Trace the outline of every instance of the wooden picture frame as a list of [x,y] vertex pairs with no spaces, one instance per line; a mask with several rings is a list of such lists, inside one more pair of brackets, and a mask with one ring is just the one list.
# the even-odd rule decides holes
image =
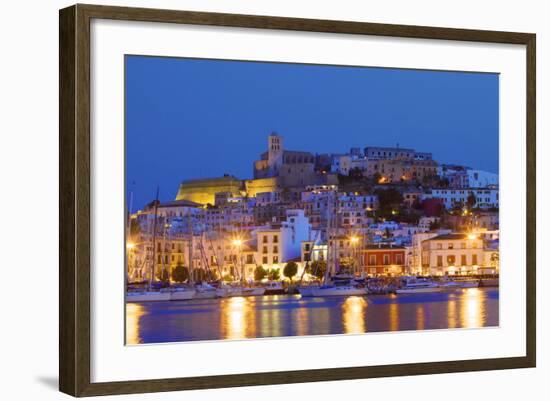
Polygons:
[[[59,18],[60,36],[60,101],[59,105],[60,141],[60,200],[59,204],[60,222],[59,363],[59,387],[62,392],[75,396],[84,396],[181,390],[354,379],[534,367],[536,359],[536,277],[535,254],[536,247],[535,160],[535,57],[536,39],[535,34],[350,22],[244,15],[162,10],[88,5],[76,5],[61,10]],[[527,188],[526,299],[526,356],[520,357],[402,364],[398,365],[357,367],[289,371],[183,378],[92,383],[90,379],[90,253],[90,20],[101,19],[154,22],[333,33],[512,44],[526,45],[527,97]]]

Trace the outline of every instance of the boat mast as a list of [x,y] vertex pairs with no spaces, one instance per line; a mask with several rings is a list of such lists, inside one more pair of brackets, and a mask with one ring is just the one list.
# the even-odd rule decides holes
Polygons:
[[327,222],[326,233],[327,239],[327,266],[325,270],[324,281],[323,279],[325,285],[328,284],[328,277],[329,277],[332,264],[332,259],[333,255],[331,242],[332,228],[331,230],[332,224],[332,191],[329,195],[327,202]]
[[157,186],[156,199],[155,198],[154,213],[153,231],[152,242],[153,247],[152,252],[151,276],[149,282],[149,291],[151,288],[151,286],[155,279],[155,260],[156,242],[157,220],[158,214],[159,192],[159,186]]
[[[132,209],[133,193],[131,190],[130,195],[130,199],[127,212],[126,241],[126,246],[128,245],[128,240],[130,239],[131,231],[131,217]],[[130,267],[128,261],[129,263],[128,256],[129,252],[128,251],[128,247],[126,247],[126,256],[127,260],[126,273],[126,284],[128,284],[130,278],[129,273]],[[135,270],[136,262],[134,259],[134,269],[133,273]]]
[[187,217],[188,217],[189,239],[189,249],[188,247],[189,255],[189,277],[188,281],[190,285],[194,285],[193,268],[193,227],[190,208],[189,208]]

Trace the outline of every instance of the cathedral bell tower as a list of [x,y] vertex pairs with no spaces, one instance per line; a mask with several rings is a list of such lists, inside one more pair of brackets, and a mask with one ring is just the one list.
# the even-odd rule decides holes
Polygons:
[[283,163],[283,137],[274,132],[268,136],[268,160],[269,168],[272,174],[277,174],[278,171]]

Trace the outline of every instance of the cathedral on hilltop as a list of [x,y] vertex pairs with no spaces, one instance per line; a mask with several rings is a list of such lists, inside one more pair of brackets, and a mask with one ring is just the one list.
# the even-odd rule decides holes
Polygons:
[[268,136],[268,150],[260,155],[260,160],[254,161],[253,171],[254,179],[260,179],[276,177],[278,186],[282,188],[302,188],[306,186],[319,184],[327,179],[315,171],[316,157],[310,152],[302,151],[284,150],[284,138],[276,133],[273,133]]

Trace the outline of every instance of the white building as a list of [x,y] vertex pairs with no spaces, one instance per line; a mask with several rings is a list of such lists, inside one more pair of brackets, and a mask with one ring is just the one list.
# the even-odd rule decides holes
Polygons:
[[447,188],[443,189],[433,189],[428,193],[422,194],[421,200],[428,199],[441,199],[444,205],[448,210],[456,206],[466,206],[468,198],[471,193],[476,197],[476,203],[474,207],[485,209],[492,208],[499,208],[499,190],[496,188],[479,188],[457,189],[450,189]]
[[466,171],[468,178],[468,184],[470,188],[478,188],[495,187],[499,185],[499,175],[497,174],[485,171],[472,169],[467,169]]
[[352,158],[350,155],[345,154],[343,155],[333,155],[332,157],[331,172],[347,176],[351,168],[351,164]]
[[301,243],[310,239],[311,231],[311,225],[303,210],[297,209],[290,209],[286,211],[286,220],[278,224],[257,228],[254,232],[257,238],[257,262],[267,268],[272,268],[275,266],[282,268],[288,261],[301,258]]
[[478,274],[484,266],[485,260],[485,253],[483,243],[483,239],[479,236],[474,234],[456,233],[438,235],[422,241],[422,266],[424,271],[432,275],[457,275]]

